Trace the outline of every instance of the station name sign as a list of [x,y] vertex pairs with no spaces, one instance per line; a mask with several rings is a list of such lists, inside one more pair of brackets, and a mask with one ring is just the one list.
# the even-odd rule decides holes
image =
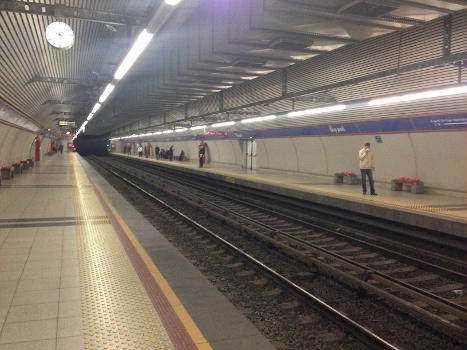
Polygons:
[[59,126],[71,126],[75,127],[76,126],[76,122],[72,121],[59,120],[58,123]]

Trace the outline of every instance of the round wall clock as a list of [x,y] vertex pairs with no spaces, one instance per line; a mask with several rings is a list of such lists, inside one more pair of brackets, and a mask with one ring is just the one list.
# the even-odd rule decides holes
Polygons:
[[72,28],[67,24],[63,22],[52,22],[47,26],[46,31],[46,38],[50,45],[56,48],[61,49],[67,49],[71,48],[74,42],[74,34]]

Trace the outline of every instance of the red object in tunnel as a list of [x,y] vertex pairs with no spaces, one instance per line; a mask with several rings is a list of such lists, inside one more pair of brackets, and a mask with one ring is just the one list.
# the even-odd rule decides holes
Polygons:
[[40,161],[40,140],[39,136],[36,136],[35,141],[35,161]]

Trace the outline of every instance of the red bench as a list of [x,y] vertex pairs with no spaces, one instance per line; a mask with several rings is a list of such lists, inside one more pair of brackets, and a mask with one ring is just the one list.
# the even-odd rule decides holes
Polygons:
[[14,168],[11,166],[7,166],[5,165],[1,167],[1,177],[6,180],[7,179],[12,179],[14,175]]
[[21,174],[23,170],[23,165],[19,162],[15,162],[13,163],[12,164],[12,165],[14,173],[19,174]]

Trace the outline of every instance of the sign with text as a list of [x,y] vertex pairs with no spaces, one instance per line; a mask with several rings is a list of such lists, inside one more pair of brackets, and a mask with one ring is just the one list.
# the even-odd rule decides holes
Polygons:
[[211,136],[226,136],[229,134],[225,131],[210,131],[206,130],[204,133],[204,135]]
[[67,133],[69,134],[65,133],[61,133],[60,136],[63,137],[73,137],[77,135],[74,133]]
[[59,120],[58,123],[59,126],[71,126],[75,127],[76,126],[76,122],[72,121]]

